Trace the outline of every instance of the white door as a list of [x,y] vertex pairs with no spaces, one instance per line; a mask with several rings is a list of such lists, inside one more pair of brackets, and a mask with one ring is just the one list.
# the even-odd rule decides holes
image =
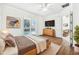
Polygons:
[[68,42],[70,46],[71,45],[73,44],[73,17],[72,19],[73,14],[71,12],[71,14],[63,16],[62,19],[62,38]]

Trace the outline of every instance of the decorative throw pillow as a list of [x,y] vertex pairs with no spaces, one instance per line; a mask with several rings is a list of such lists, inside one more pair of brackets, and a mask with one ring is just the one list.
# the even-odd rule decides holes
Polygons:
[[0,54],[2,54],[5,48],[5,41],[4,40],[0,38]]
[[5,42],[6,46],[11,47],[15,47],[15,39],[10,33],[9,36],[8,34],[4,40],[5,40]]
[[8,36],[14,38],[14,36],[9,33],[7,36],[8,38]]

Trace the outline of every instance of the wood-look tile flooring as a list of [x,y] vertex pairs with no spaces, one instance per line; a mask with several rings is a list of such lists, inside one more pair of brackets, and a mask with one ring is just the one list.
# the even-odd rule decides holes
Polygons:
[[[52,43],[54,43],[58,45],[62,45],[58,52],[57,51],[56,55],[79,55],[79,53],[75,53],[74,51],[74,47],[70,47],[69,43],[65,40],[57,37],[56,38],[47,36],[42,36],[50,39]],[[48,53],[49,53],[49,52],[48,51]]]
[[69,43],[65,40],[62,41],[62,46],[58,52],[57,55],[79,55],[79,53],[75,53],[74,50],[74,48],[69,46]]

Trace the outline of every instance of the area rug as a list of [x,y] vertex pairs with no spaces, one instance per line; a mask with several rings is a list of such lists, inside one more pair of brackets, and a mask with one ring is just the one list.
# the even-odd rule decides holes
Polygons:
[[41,55],[56,55],[59,50],[60,50],[61,46],[62,45],[56,45],[58,44],[51,43],[51,45],[47,50],[40,54]]

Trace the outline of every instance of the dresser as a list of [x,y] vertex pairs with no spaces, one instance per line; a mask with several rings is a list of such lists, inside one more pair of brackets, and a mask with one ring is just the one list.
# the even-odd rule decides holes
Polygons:
[[55,30],[51,28],[44,28],[43,31],[43,35],[52,36],[52,37],[56,37]]

